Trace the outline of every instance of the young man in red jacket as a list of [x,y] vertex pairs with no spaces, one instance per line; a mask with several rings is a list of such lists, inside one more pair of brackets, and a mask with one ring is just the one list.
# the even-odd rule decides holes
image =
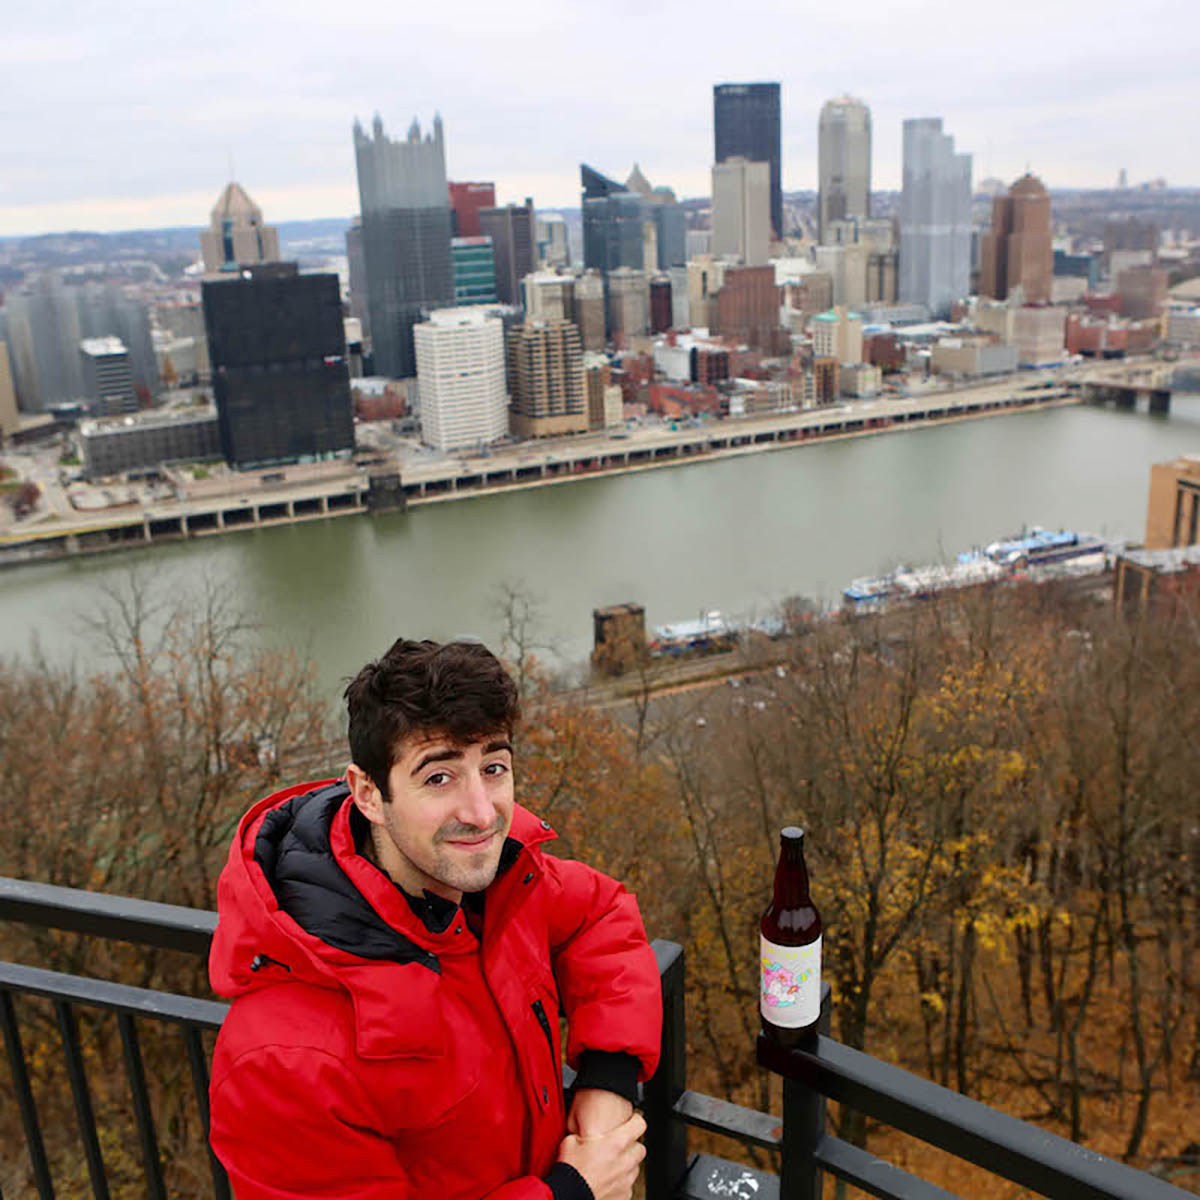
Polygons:
[[[352,762],[343,780],[292,787],[257,804],[241,822],[219,885],[220,918],[209,963],[213,987],[235,1000],[218,1038],[211,1086],[212,1146],[228,1171],[238,1200],[326,1197],[342,1200],[482,1200],[628,1200],[642,1156],[643,1119],[632,1110],[635,1089],[657,1066],[661,1013],[658,973],[633,897],[616,882],[585,866],[542,853],[551,828],[514,803],[512,736],[519,715],[515,685],[492,654],[479,644],[397,641],[381,659],[366,666],[346,689]],[[562,1094],[559,1011],[568,1021],[567,1059],[579,1073],[569,1113]]]

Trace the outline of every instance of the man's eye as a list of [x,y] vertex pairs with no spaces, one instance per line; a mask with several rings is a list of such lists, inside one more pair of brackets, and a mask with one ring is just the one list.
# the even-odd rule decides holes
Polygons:
[[489,775],[498,776],[505,774],[508,770],[507,764],[500,762],[494,762],[484,766],[484,772]]
[[425,781],[427,785],[431,785],[437,787],[441,786],[448,781],[449,777],[448,773],[444,772],[436,772],[427,777]]

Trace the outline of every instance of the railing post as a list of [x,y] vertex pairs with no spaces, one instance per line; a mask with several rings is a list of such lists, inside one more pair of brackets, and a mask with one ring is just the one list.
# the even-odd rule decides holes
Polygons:
[[[799,1081],[783,1077],[783,1130],[781,1144],[780,1200],[823,1200],[823,1173],[817,1164],[815,1152],[826,1131],[826,1099],[814,1088]],[[821,1011],[818,1026],[818,1033],[828,1035],[830,1027],[830,988],[826,983],[823,987]]]
[[684,955],[682,946],[659,939],[652,944],[659,964],[662,991],[663,1019],[660,1062],[657,1071],[644,1087],[643,1108],[647,1126],[646,1136],[645,1183],[647,1200],[670,1200],[686,1174],[688,1166],[687,1130],[683,1121],[675,1115],[674,1106],[686,1088],[686,1034],[684,992]]

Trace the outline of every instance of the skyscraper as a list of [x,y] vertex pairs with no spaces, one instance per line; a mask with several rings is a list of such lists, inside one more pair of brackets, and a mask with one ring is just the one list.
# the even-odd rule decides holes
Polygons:
[[133,385],[129,354],[120,339],[112,336],[84,338],[79,345],[84,391],[90,412],[95,415],[107,416],[135,412],[138,407]]
[[715,164],[712,170],[712,252],[718,256],[738,256],[747,266],[761,266],[767,263],[770,235],[770,196],[768,163],[752,162],[741,157]]
[[495,207],[495,185],[490,182],[450,182],[448,186],[455,237],[481,237],[479,214],[482,209]]
[[528,321],[524,325],[513,328],[508,335],[509,375],[512,381],[512,424],[514,433],[521,437],[551,436],[587,431],[588,413],[579,330],[573,323],[558,320]]
[[532,199],[527,198],[525,204],[480,209],[478,218],[481,234],[491,238],[493,247],[496,295],[500,302],[509,305],[522,304],[521,281],[534,270],[536,259],[535,215]]
[[736,157],[769,164],[770,220],[775,237],[783,236],[781,169],[780,83],[728,83],[715,85],[713,90],[715,162],[720,163]]
[[7,344],[0,338],[0,438],[11,436],[19,430],[20,422],[14,385],[9,363]]
[[818,212],[818,239],[820,244],[829,244],[828,228],[831,221],[854,217],[870,217],[871,137],[870,111],[863,101],[847,96],[826,101],[821,110],[818,133],[818,161],[819,183]]
[[457,237],[452,240],[451,249],[455,283],[455,302],[458,306],[476,304],[493,304],[497,303],[496,284],[496,273],[492,239],[486,236],[473,237]]
[[643,226],[645,203],[642,197],[584,164],[581,164],[584,266],[605,273],[621,267],[641,270],[644,260]]
[[414,327],[414,342],[418,368],[422,441],[444,452],[493,442],[508,433],[508,396],[506,380],[504,331],[501,319],[479,308],[449,308],[431,312],[429,320]]
[[360,321],[364,337],[370,340],[370,328],[366,271],[361,218],[355,217],[346,232],[346,245],[348,265],[348,283],[350,315]]
[[1054,260],[1052,241],[1050,197],[1042,183],[1032,175],[1027,174],[1012,185],[1007,195],[994,197],[991,230],[982,238],[979,295],[1004,300],[1019,286],[1026,303],[1045,303],[1051,300]]
[[4,305],[5,331],[20,408],[26,412],[41,412],[53,405],[78,401],[83,393],[82,366],[78,348],[82,337],[78,307],[74,290],[64,287],[56,274],[47,274],[36,279],[21,291],[7,296]]
[[205,272],[235,271],[239,266],[280,260],[277,229],[264,224],[262,211],[237,182],[231,181],[222,192],[210,214],[210,228],[200,233]]
[[440,116],[434,118],[432,134],[423,136],[415,118],[404,141],[387,138],[380,116],[375,116],[370,137],[356,120],[354,134],[371,331],[376,373],[396,377],[412,377],[417,372],[411,331],[426,309],[454,303],[454,282],[451,258],[451,212],[445,168],[443,132]]
[[217,276],[203,284],[202,298],[209,339],[221,448],[229,465],[239,468],[330,458],[350,453],[354,446],[353,419],[338,276],[331,274],[297,274],[296,263],[276,263],[244,268],[239,273]]
[[907,119],[903,124],[903,185],[901,199],[899,265],[900,271],[899,302],[922,304],[934,315],[947,315],[952,304],[968,295],[971,263],[971,155],[955,153],[953,137],[944,133],[941,118]]

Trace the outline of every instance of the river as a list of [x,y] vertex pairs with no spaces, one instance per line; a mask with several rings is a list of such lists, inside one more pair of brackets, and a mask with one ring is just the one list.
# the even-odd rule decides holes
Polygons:
[[648,626],[695,617],[703,609],[719,609],[729,619],[767,616],[785,596],[802,595],[832,606],[849,580],[903,563],[933,562],[1032,524],[1077,528],[1114,538],[1139,539],[1143,534],[1150,464],[1200,450],[1200,395],[1177,395],[1168,417],[1093,407],[1068,407],[902,431],[434,504],[380,517],[352,516],[9,570],[0,575],[0,655],[26,655],[35,638],[51,661],[95,665],[95,649],[80,629],[80,615],[97,610],[105,587],[118,586],[135,568],[174,593],[183,593],[207,576],[230,590],[265,645],[292,647],[315,660],[320,686],[333,698],[341,679],[401,635],[442,639],[465,633],[494,643],[502,626],[497,603],[503,583],[522,589],[538,605],[541,640],[552,645],[559,664],[582,664],[590,650],[592,608],[624,600],[644,604]]

